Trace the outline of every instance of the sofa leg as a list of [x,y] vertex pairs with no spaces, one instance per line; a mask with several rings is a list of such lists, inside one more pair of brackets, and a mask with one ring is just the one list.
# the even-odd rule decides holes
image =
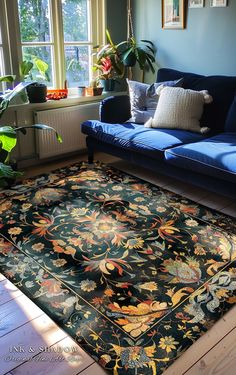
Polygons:
[[93,164],[94,160],[94,150],[93,145],[91,145],[89,141],[89,137],[86,137],[87,152],[88,154],[88,164]]
[[94,159],[94,155],[92,151],[89,151],[88,154],[88,162],[89,164],[93,164]]

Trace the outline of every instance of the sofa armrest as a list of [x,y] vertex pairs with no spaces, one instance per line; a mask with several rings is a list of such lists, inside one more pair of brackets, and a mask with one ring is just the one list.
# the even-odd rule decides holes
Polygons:
[[129,96],[127,95],[121,95],[117,96],[112,96],[108,97],[103,100],[102,101],[100,105],[100,119],[102,122],[111,123],[122,123],[126,121],[131,117],[130,110],[130,103]]

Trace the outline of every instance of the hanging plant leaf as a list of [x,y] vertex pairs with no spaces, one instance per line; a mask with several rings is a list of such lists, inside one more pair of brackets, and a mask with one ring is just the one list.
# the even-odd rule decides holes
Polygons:
[[147,45],[146,48],[152,52],[152,55],[156,54],[155,53],[154,49]]
[[133,51],[133,47],[131,47],[128,49],[123,53],[122,54],[122,60],[124,61]]
[[137,50],[138,57],[137,59],[141,70],[143,70],[146,62],[146,54],[144,50],[138,47]]
[[141,42],[150,44],[150,45],[154,47],[154,46],[153,42],[152,42],[148,40],[142,39]]
[[125,58],[124,56],[122,60],[124,64],[124,65],[128,67],[132,67],[135,66],[136,62],[137,62],[137,58],[134,52],[132,50]]
[[155,62],[155,57],[152,55],[146,52],[146,56],[153,62]]
[[149,56],[146,56],[146,61],[153,74],[155,73],[155,70],[152,63],[154,62],[150,60]]

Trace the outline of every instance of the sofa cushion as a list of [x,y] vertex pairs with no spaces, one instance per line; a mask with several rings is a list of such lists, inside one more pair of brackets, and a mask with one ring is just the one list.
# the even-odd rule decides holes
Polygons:
[[171,149],[165,151],[165,157],[167,161],[173,165],[190,170],[230,181],[236,183],[236,133],[223,133],[200,141],[201,142],[187,144]]
[[212,97],[208,95],[208,91],[197,91],[175,87],[166,87],[160,86],[157,91],[159,95],[159,99],[155,113],[153,118],[149,119],[145,124],[145,127],[179,129],[191,131],[199,133],[206,133],[211,129],[200,127],[200,119],[204,108],[204,104],[212,102]]
[[136,151],[143,154],[151,156],[153,158],[164,158],[164,150],[171,147],[198,141],[204,138],[202,135],[186,131],[169,129],[150,129],[146,128],[142,125],[138,125],[134,123],[114,124],[103,123],[97,120],[87,121],[82,124],[82,132],[104,142],[127,149],[131,151]]
[[[159,83],[154,83],[150,85],[136,81],[134,81],[127,79],[128,86],[130,99],[131,114],[132,118],[131,117],[130,122],[140,123],[142,124],[146,122],[149,118],[153,117],[156,109],[159,97],[156,92],[157,88],[162,84]],[[183,79],[179,79],[179,80],[163,82],[163,86],[172,86],[179,87],[183,84]]]
[[225,127],[225,131],[228,132],[236,132],[236,94],[232,103],[226,119]]
[[171,69],[161,68],[163,69],[159,69],[157,76],[157,82],[162,82],[168,80],[176,80],[182,78],[184,79],[183,88],[195,90],[199,91],[204,90],[208,90],[210,95],[213,97],[213,102],[209,105],[205,107],[201,120],[201,126],[205,126],[211,128],[213,132],[219,132],[224,130],[225,121],[230,107],[235,95],[236,89],[236,77],[222,76],[206,76],[190,73],[186,73]]
[[113,123],[122,123],[126,121],[130,118],[131,115],[130,110],[130,99],[128,95],[118,95],[116,96],[110,96],[105,98],[100,102],[99,111],[99,117],[102,122]]

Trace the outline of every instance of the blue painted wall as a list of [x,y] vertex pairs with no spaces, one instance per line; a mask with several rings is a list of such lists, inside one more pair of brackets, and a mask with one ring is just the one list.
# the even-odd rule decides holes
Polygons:
[[106,3],[106,25],[111,34],[114,43],[118,43],[121,41],[126,40],[127,36],[127,1],[125,0],[107,0]]
[[[187,8],[186,29],[182,30],[163,30],[161,26],[161,0],[133,0],[133,15],[135,30],[135,35],[138,40],[143,39],[147,39],[152,40],[157,48],[157,53],[156,57],[159,67],[166,67],[208,75],[216,74],[225,75],[236,75],[236,0],[228,0],[228,6],[224,8],[214,8],[210,7],[210,0],[205,0],[205,7],[192,9]],[[144,77],[146,81],[154,80],[150,73]]]

